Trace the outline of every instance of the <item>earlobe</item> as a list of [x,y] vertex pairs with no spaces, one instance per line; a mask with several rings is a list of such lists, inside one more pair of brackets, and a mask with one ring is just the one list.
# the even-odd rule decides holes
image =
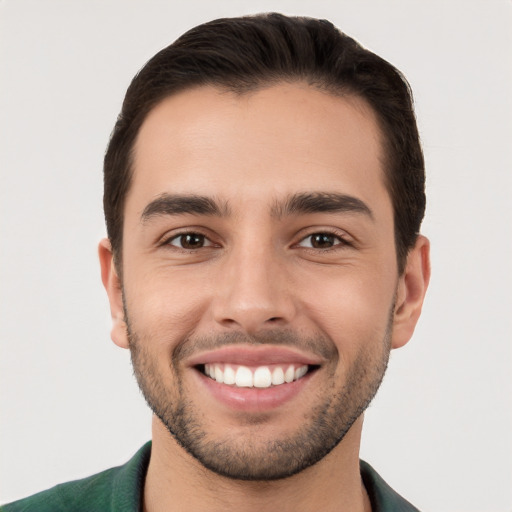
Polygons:
[[430,244],[427,238],[421,235],[417,239],[415,246],[410,251],[408,255],[405,269],[403,273],[400,277],[396,295],[396,301],[394,314],[392,348],[398,348],[406,344],[411,338],[420,315],[423,303],[430,277]]
[[114,263],[110,240],[106,238],[100,241],[98,249],[101,271],[101,278],[109,299],[112,320],[111,339],[117,345],[123,348],[129,348],[126,323],[125,323],[123,303],[121,283]]

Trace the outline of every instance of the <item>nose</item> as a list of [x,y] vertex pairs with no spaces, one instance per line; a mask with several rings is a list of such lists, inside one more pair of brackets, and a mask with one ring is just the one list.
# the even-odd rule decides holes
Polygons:
[[266,328],[286,326],[292,321],[296,313],[289,271],[286,267],[284,258],[277,255],[267,246],[252,247],[248,246],[242,249],[234,249],[226,258],[219,274],[215,297],[212,305],[214,321],[225,328],[242,330],[249,333],[254,333]]

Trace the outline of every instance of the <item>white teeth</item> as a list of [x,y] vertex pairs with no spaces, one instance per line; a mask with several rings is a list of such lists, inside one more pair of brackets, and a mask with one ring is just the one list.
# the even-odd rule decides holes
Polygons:
[[301,366],[295,370],[294,380],[297,380],[303,377],[307,372],[307,366]]
[[279,385],[284,383],[285,382],[283,369],[280,367],[276,367],[272,373],[272,384],[275,385]]
[[290,383],[293,381],[295,372],[294,366],[289,366],[285,373],[284,374],[284,379],[286,383]]
[[224,381],[224,374],[221,369],[218,365],[215,365],[214,376],[215,380],[220,383],[223,383]]
[[236,372],[235,383],[237,387],[253,387],[253,377],[252,373],[250,369],[244,366],[239,366]]
[[270,369],[264,366],[262,367],[258,367],[254,373],[254,387],[262,388],[266,388],[271,386],[272,382],[272,375]]
[[295,366],[294,364],[286,366],[276,366],[272,369],[267,366],[263,366],[257,367],[254,371],[245,366],[238,366],[235,370],[233,366],[228,364],[217,364],[205,364],[204,369],[205,374],[217,382],[238,387],[247,387],[266,388],[292,382],[300,379],[305,376],[308,371],[308,365]]
[[236,377],[235,372],[231,366],[229,365],[225,365],[224,372],[224,383],[230,385],[232,385],[236,383]]

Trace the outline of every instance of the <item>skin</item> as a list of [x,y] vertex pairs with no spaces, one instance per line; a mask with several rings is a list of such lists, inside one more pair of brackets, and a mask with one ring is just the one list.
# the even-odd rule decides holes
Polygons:
[[[223,510],[235,507],[240,510],[371,510],[359,473],[358,458],[363,415],[357,404],[366,405],[380,383],[390,349],[400,347],[410,339],[419,316],[430,273],[428,240],[421,236],[409,254],[404,273],[398,276],[394,238],[392,203],[384,183],[381,134],[374,114],[361,98],[335,97],[302,84],[281,84],[239,96],[210,87],[191,89],[165,99],[151,111],[141,128],[135,147],[134,179],[126,200],[123,242],[123,283],[119,282],[108,240],[99,244],[102,278],[110,300],[113,321],[112,340],[119,346],[130,349],[141,388],[171,406],[183,402],[207,442],[222,443],[235,453],[243,449],[251,467],[264,467],[272,440],[298,439],[308,425],[315,430],[319,403],[327,406],[333,429],[339,429],[347,409],[358,410],[342,440],[316,463],[287,478],[270,481],[241,481],[213,472],[183,449],[156,414],[153,421],[153,447],[144,493],[145,510]],[[300,357],[312,357],[318,366],[294,396],[278,407],[239,410],[222,403],[204,386],[204,378],[192,364],[208,353],[234,340],[236,348],[277,350],[280,333],[292,334],[281,343]],[[333,211],[286,211],[285,205],[291,196],[304,193],[337,194],[353,198],[366,208],[349,208]],[[218,202],[219,213],[150,211],[162,194],[199,195]],[[199,245],[183,249],[183,232],[201,234]],[[313,247],[316,233],[328,234],[321,245]],[[348,388],[352,392],[341,404],[339,397]]]

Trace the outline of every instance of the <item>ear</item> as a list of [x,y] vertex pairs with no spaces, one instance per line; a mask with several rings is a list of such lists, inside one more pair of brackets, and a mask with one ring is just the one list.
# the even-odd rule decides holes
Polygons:
[[123,348],[129,348],[127,332],[127,327],[125,322],[122,295],[121,283],[114,263],[111,245],[109,239],[101,239],[98,248],[102,281],[108,296],[110,306],[112,321],[111,338],[115,344]]
[[409,251],[404,272],[399,278],[396,297],[393,328],[392,348],[398,348],[406,344],[411,338],[420,315],[425,295],[428,285],[430,277],[430,244],[427,238],[420,235],[417,240],[415,246]]

